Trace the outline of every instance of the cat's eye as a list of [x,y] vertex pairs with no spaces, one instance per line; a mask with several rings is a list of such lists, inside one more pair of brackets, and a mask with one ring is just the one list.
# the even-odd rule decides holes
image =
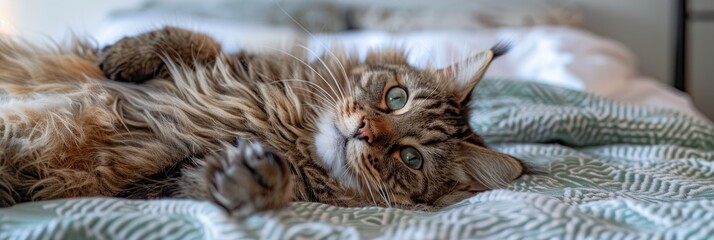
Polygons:
[[392,87],[387,93],[386,97],[386,101],[387,107],[391,110],[397,110],[401,109],[405,106],[408,99],[408,96],[406,90],[400,87]]
[[423,162],[421,154],[414,148],[412,147],[405,147],[401,149],[400,154],[402,161],[408,166],[413,169],[420,169],[422,166]]

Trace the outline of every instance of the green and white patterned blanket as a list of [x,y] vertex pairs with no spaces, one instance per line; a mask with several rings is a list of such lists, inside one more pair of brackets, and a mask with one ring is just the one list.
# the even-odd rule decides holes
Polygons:
[[482,82],[475,95],[476,113],[472,123],[491,145],[498,150],[518,157],[526,162],[532,172],[516,181],[510,188],[485,192],[436,213],[417,212],[382,208],[341,208],[313,203],[295,203],[283,211],[257,215],[241,220],[228,218],[218,207],[206,202],[179,200],[134,201],[104,198],[71,199],[31,203],[0,210],[0,239],[238,239],[242,238],[293,239],[458,239],[585,238],[608,239],[630,238],[653,239],[697,239],[714,238],[714,130],[713,124],[670,111],[632,106],[561,88],[526,82],[490,79]]

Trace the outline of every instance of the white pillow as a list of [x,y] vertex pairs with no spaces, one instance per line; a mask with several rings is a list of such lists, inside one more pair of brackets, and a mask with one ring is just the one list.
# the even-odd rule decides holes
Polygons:
[[311,48],[321,50],[323,45],[328,48],[339,46],[348,49],[356,49],[363,57],[370,48],[403,48],[409,51],[408,61],[417,66],[426,66],[443,67],[493,46],[500,41],[510,42],[513,48],[505,55],[496,60],[488,70],[486,76],[499,77],[542,82],[602,95],[606,95],[629,79],[637,76],[635,56],[621,44],[572,27],[543,27],[517,28],[504,28],[476,31],[427,31],[391,34],[382,32],[365,32],[334,34],[320,34],[317,39],[312,41]]

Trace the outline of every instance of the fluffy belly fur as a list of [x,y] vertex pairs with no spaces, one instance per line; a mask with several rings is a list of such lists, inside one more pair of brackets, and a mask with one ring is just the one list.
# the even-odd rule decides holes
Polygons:
[[8,202],[84,196],[111,196],[119,191],[128,183],[158,171],[182,156],[190,153],[190,149],[171,146],[167,140],[154,133],[146,121],[124,117],[141,111],[136,105],[126,104],[126,98],[119,93],[129,90],[105,80],[102,71],[97,67],[94,49],[80,45],[66,51],[50,51],[6,40],[0,43],[0,147],[0,200]]
[[[171,80],[157,79],[141,84],[115,82],[107,79],[98,65],[97,50],[79,43],[59,50],[49,50],[5,39],[0,42],[0,156],[0,207],[19,202],[85,196],[115,196],[129,185],[173,166],[186,159],[225,150],[226,144],[238,139],[260,142],[289,162],[293,173],[301,179],[295,185],[295,200],[304,200],[339,203],[335,194],[344,194],[347,190],[334,180],[329,178],[325,170],[313,162],[312,136],[314,109],[300,107],[311,103],[306,94],[310,94],[310,87],[301,82],[273,82],[273,79],[303,79],[313,72],[298,72],[280,76],[281,71],[274,71],[274,66],[299,68],[304,62],[291,56],[262,58],[256,57],[250,59],[253,69],[234,73],[236,63],[219,61],[211,68],[173,68]],[[194,187],[178,196],[207,199],[205,186],[189,186]],[[305,183],[310,185],[308,194],[305,190]],[[219,59],[229,59],[236,56],[224,56]],[[278,74],[271,77],[265,73]],[[256,78],[256,72],[263,73]]]
[[[0,205],[11,205],[19,201],[39,200],[85,196],[114,196],[129,184],[161,171],[188,157],[200,155],[222,149],[224,144],[237,138],[259,141],[279,151],[286,152],[284,157],[290,159],[310,159],[311,150],[307,149],[309,134],[304,133],[310,126],[300,126],[308,122],[305,110],[289,107],[297,101],[296,92],[285,93],[283,88],[267,88],[259,83],[246,84],[233,78],[230,84],[201,82],[212,74],[221,74],[220,69],[229,69],[228,63],[209,70],[177,73],[173,82],[159,79],[141,85],[115,82],[106,79],[97,64],[96,49],[78,43],[67,49],[48,50],[3,39],[0,43],[0,147]],[[310,172],[311,178],[319,177],[321,170],[316,168]],[[274,108],[264,112],[265,106]],[[270,100],[265,101],[266,96],[272,96]]]

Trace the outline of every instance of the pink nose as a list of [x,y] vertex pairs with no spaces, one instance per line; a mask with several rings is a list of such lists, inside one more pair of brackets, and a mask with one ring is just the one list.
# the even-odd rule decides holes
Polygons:
[[358,139],[367,141],[368,143],[372,143],[374,139],[374,134],[371,128],[369,120],[365,119],[363,119],[363,120],[354,136],[354,137]]

